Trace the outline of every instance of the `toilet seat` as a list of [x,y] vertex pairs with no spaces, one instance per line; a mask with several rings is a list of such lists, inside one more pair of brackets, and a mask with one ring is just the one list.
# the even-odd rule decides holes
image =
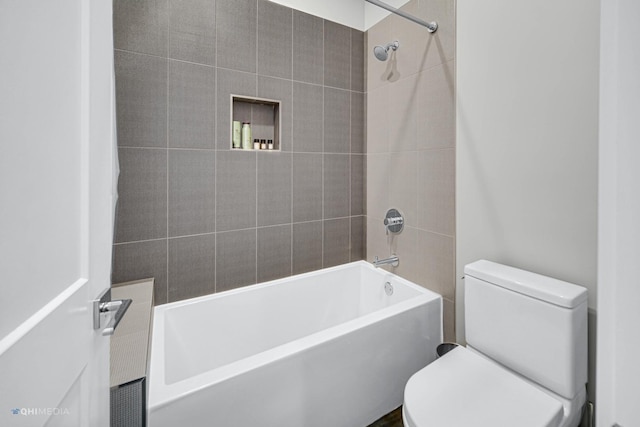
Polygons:
[[410,378],[405,388],[403,415],[406,427],[466,427],[470,426],[485,427],[557,427],[563,419],[563,407],[562,403],[507,370],[463,347],[457,347],[439,359],[422,369]]

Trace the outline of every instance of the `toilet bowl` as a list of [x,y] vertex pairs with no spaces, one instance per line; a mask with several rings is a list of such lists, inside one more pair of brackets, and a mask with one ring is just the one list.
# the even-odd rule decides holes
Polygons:
[[457,427],[467,426],[490,427],[576,427],[580,423],[582,408],[586,401],[587,349],[586,289],[572,284],[521,270],[482,260],[465,266],[465,318],[467,347],[458,346],[412,376],[405,387],[403,417],[405,427]]

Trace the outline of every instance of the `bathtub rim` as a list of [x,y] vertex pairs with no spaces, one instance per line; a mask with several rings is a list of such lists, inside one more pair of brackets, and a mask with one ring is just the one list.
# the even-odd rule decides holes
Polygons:
[[[147,412],[149,412],[166,406],[199,391],[228,380],[236,376],[283,358],[289,357],[317,346],[329,340],[346,335],[364,327],[384,320],[398,314],[428,303],[439,302],[441,317],[443,308],[443,297],[439,294],[414,283],[386,270],[378,269],[368,262],[362,260],[322,269],[216,293],[160,305],[154,308],[153,330],[152,334]],[[175,307],[191,305],[203,301],[216,299],[257,289],[265,288],[288,282],[295,279],[313,276],[326,272],[338,271],[356,267],[370,269],[385,279],[393,280],[418,291],[418,295],[390,306],[313,333],[293,341],[288,342],[222,366],[167,384],[165,380],[165,369],[164,338],[159,339],[155,337],[164,337],[164,315],[167,310]],[[439,341],[443,340],[443,322],[440,322]]]

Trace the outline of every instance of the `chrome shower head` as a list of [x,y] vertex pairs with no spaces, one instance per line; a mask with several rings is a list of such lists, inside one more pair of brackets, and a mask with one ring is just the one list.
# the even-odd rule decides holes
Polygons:
[[399,40],[398,42],[397,40],[392,43],[390,43],[385,47],[378,45],[374,47],[374,54],[377,59],[381,61],[385,61],[387,60],[389,55],[388,52],[390,48],[394,51],[398,49],[399,47]]

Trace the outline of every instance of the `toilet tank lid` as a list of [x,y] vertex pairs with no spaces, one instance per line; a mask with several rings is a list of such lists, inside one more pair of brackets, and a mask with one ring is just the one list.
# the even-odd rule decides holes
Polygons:
[[586,288],[567,282],[508,266],[485,260],[479,260],[465,266],[464,271],[465,275],[470,276],[531,297],[563,307],[570,308],[576,307],[587,300],[587,292]]

